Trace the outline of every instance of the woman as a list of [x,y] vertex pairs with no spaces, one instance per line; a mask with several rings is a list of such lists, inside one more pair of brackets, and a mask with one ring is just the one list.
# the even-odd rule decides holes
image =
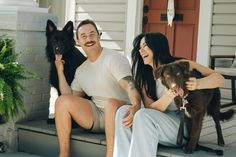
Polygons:
[[133,42],[132,59],[133,62],[132,69],[134,75],[136,87],[141,93],[145,108],[137,111],[134,117],[132,128],[128,128],[124,120],[125,113],[127,106],[123,106],[117,111],[116,116],[115,144],[114,148],[113,157],[156,157],[158,143],[168,146],[176,146],[177,134],[180,121],[180,115],[173,100],[177,94],[171,90],[167,90],[162,84],[160,80],[154,80],[153,73],[160,65],[180,61],[188,61],[190,65],[190,69],[196,69],[202,73],[205,77],[200,79],[190,78],[186,85],[189,91],[190,90],[209,88],[215,88],[223,84],[224,80],[223,76],[213,70],[192,61],[178,58],[170,55],[167,37],[160,33],[148,33],[138,35]]

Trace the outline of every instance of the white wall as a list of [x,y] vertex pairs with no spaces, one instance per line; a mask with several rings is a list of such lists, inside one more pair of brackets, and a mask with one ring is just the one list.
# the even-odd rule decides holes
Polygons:
[[76,0],[75,13],[76,11],[75,18],[75,26],[77,26],[79,22],[85,19],[89,19],[93,20],[96,24],[100,32],[102,32],[101,41],[102,46],[110,48],[118,51],[124,54],[125,42],[126,18],[127,8],[127,0]]

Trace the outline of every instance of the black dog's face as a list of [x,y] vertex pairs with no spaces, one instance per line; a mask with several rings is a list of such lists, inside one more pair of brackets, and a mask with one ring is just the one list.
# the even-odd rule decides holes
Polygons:
[[53,33],[50,39],[50,43],[51,43],[53,49],[53,53],[57,55],[62,55],[66,52],[69,47],[68,47],[65,35],[66,35],[65,33],[58,31],[57,33]]
[[166,88],[174,90],[179,96],[183,97],[187,92],[186,86],[185,83],[188,79],[189,73],[189,63],[187,62],[180,62],[176,63],[172,63],[161,66],[155,73],[154,71],[155,78],[161,78],[162,83],[166,86]]
[[[63,55],[69,51],[71,47],[74,47],[75,43],[73,35],[73,23],[70,21],[68,22],[62,30],[57,30],[57,28],[54,23],[50,20],[49,21],[48,19],[46,28],[47,44],[48,48],[52,50],[49,51],[52,51],[53,55]],[[71,45],[72,44],[74,45]]]

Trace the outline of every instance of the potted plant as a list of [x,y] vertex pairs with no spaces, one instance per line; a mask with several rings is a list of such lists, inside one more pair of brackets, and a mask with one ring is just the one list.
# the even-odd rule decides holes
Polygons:
[[26,80],[31,79],[35,77],[34,74],[29,71],[22,65],[17,62],[18,57],[20,53],[15,53],[14,44],[13,39],[9,38],[5,35],[1,36],[0,37],[0,123],[7,122],[16,118],[20,112],[21,112],[25,113],[25,109],[23,101],[23,97],[20,92],[27,90],[26,89],[19,81],[22,80]]

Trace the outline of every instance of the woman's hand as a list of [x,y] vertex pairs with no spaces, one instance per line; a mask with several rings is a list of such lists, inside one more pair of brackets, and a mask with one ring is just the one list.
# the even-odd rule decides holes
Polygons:
[[166,95],[170,97],[171,98],[176,98],[174,97],[178,96],[178,92],[177,94],[174,90],[170,89],[168,91],[167,89]]
[[194,77],[190,77],[188,81],[187,80],[186,85],[187,89],[192,91],[198,89],[198,79],[197,79]]

